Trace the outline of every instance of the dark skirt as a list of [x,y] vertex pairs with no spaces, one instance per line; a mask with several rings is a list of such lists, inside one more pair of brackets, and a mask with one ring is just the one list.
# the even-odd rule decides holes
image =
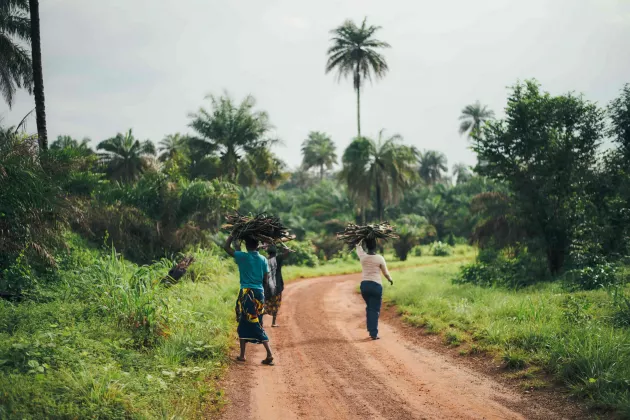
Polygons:
[[265,313],[270,315],[273,316],[277,316],[279,310],[281,305],[282,298],[282,294],[281,293],[266,299],[265,300],[264,305],[265,309]]
[[256,289],[245,288],[240,290],[236,305],[236,314],[238,322],[238,327],[237,331],[240,339],[257,344],[268,341],[268,338],[262,326],[262,316],[264,312],[264,295],[262,290]]

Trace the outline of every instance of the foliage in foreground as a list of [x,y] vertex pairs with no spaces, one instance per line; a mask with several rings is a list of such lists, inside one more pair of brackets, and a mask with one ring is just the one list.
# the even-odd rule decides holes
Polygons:
[[528,368],[536,366],[543,368],[569,387],[572,393],[585,398],[595,407],[615,410],[621,417],[630,415],[630,317],[630,290],[619,287],[583,292],[571,292],[558,283],[540,284],[515,291],[501,288],[483,288],[468,284],[462,285],[452,284],[444,280],[458,273],[458,263],[408,270],[397,277],[396,287],[384,290],[386,298],[397,305],[407,322],[423,328],[430,334],[443,334],[445,344],[462,345],[462,353],[488,352],[504,362],[506,369],[516,369],[526,373]]
[[17,305],[0,299],[0,418],[199,418],[221,403],[221,392],[213,383],[225,365],[231,334],[233,301],[237,283],[231,274],[231,266],[210,251],[197,251],[191,271],[195,281],[186,280],[166,290],[160,281],[171,266],[169,260],[141,267],[125,261],[114,254],[99,256],[80,243],[74,246],[56,274],[59,280],[53,286],[39,289],[39,297]]

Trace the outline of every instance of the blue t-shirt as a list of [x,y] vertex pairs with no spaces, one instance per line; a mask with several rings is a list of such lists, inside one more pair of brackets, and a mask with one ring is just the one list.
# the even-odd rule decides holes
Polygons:
[[236,262],[239,268],[240,280],[240,284],[241,288],[263,289],[263,284],[264,274],[269,272],[267,259],[256,251],[248,252],[235,251],[234,256]]

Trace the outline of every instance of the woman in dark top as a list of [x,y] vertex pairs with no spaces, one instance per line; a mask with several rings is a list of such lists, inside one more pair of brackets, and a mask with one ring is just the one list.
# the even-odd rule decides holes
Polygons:
[[283,254],[280,256],[277,255],[277,249],[275,245],[271,245],[268,249],[269,277],[265,290],[265,313],[273,316],[272,327],[278,327],[276,321],[278,312],[280,308],[282,299],[282,293],[284,288],[284,284],[282,274],[282,267],[284,258],[288,255],[289,250],[285,248]]

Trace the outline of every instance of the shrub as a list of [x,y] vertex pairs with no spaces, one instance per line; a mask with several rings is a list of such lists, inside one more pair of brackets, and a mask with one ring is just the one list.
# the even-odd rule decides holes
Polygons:
[[487,249],[480,253],[476,262],[462,267],[459,274],[453,281],[456,284],[470,283],[481,286],[500,286],[512,288],[519,288],[523,287],[551,279],[544,256],[533,253],[522,251],[515,256],[508,257],[504,254],[500,254],[495,251]]
[[57,265],[53,256],[55,248],[63,247],[63,232],[71,219],[80,218],[80,214],[67,198],[60,186],[73,169],[75,162],[69,157],[54,151],[38,154],[36,140],[16,134],[10,129],[5,131],[0,128],[0,279],[4,286],[0,293],[11,294],[20,293],[20,289],[27,286],[26,282],[13,283],[13,276],[4,271],[19,258],[23,264],[41,267]]
[[432,248],[432,252],[434,256],[448,256],[452,255],[453,250],[451,249],[453,248],[448,245],[439,241],[438,242],[434,242],[431,247]]
[[418,245],[419,246],[415,246],[412,250],[413,255],[417,257],[423,256],[422,255],[422,247]]
[[450,233],[447,240],[447,244],[452,247],[454,247],[456,245],[456,241],[454,236],[453,233]]
[[335,235],[322,235],[324,236],[317,237],[312,240],[312,242],[316,248],[318,253],[322,259],[330,260],[338,256],[342,252],[344,248],[344,243],[336,239]]
[[318,263],[318,259],[313,244],[309,241],[305,241],[301,242],[297,241],[293,241],[288,244],[288,246],[293,252],[290,253],[285,262],[286,265],[293,265],[300,266],[315,267]]
[[613,264],[606,262],[591,266],[587,266],[582,268],[569,270],[564,277],[570,287],[574,289],[585,290],[592,290],[606,287],[614,285],[617,281],[617,267]]

